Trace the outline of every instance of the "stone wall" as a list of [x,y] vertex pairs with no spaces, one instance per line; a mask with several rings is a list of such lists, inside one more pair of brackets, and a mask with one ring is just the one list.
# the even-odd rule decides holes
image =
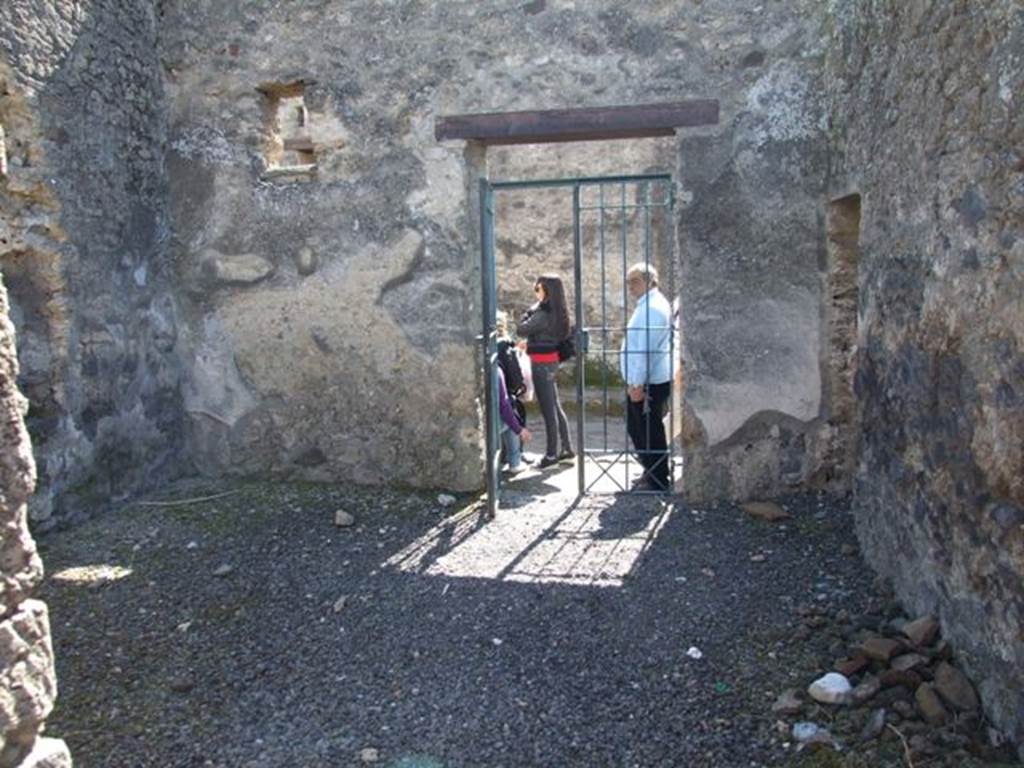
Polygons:
[[835,197],[858,192],[861,197],[859,336],[855,380],[862,434],[862,452],[855,488],[858,532],[871,565],[894,580],[899,595],[914,613],[936,612],[962,663],[977,682],[990,719],[1019,744],[1024,744],[1024,486],[1024,230],[1024,109],[1024,12],[1017,1],[929,3],[879,2],[834,2],[835,36],[830,67],[837,148],[831,191]]
[[39,527],[53,523],[55,513],[69,514],[165,481],[181,470],[183,441],[176,340],[176,305],[168,256],[167,184],[162,151],[164,131],[161,83],[156,55],[156,18],[152,2],[126,5],[115,0],[14,0],[0,5],[0,121],[6,133],[7,174],[0,182],[0,263],[11,293],[12,316],[19,331],[20,383],[31,404],[27,418],[37,457],[41,484],[31,503],[31,517]]
[[46,604],[30,598],[32,590],[42,578],[42,565],[27,526],[27,501],[35,486],[35,467],[24,418],[28,403],[15,385],[18,372],[14,330],[10,321],[6,288],[0,279],[0,768],[55,768],[72,765],[63,741],[38,737],[45,719],[52,709],[56,693],[56,683]]
[[679,143],[681,290],[686,385],[683,444],[685,493],[693,500],[725,496],[748,498],[816,484],[841,489],[846,478],[825,463],[836,433],[829,426],[823,369],[829,354],[823,291],[826,268],[824,231],[821,209],[827,163],[826,113],[820,73],[826,50],[825,18],[820,6],[786,10],[768,4],[718,19],[706,34],[713,34],[712,62],[729,72],[720,127],[699,134],[683,134]]
[[[826,481],[842,488],[844,451],[830,416],[829,320],[822,301],[828,263],[820,201],[826,170],[820,71],[826,37],[823,12],[816,2],[738,9],[724,0],[696,4],[648,3],[629,10],[609,1],[586,8],[545,0],[514,7],[483,3],[291,3],[286,6],[183,0],[138,5],[126,14],[113,2],[18,0],[5,6],[0,44],[10,67],[4,102],[11,162],[2,202],[8,239],[1,257],[10,279],[42,480],[34,514],[38,520],[90,493],[100,500],[164,480],[182,467],[184,432],[191,460],[204,472],[473,488],[480,484],[478,264],[474,209],[475,174],[547,176],[670,170],[676,179],[679,218],[672,236],[685,343],[684,490],[693,498],[759,495]],[[720,99],[723,123],[660,142],[550,149],[481,149],[434,141],[433,122],[440,114],[666,101],[708,96]],[[565,252],[564,224],[549,243],[520,242],[526,227],[501,241],[506,251]],[[516,288],[503,295],[508,304],[529,299]],[[533,273],[541,258],[514,268]]]
[[[433,136],[434,119],[443,114],[658,102],[697,97],[719,97],[724,117],[718,129],[688,132],[653,160],[674,172],[680,186],[679,254],[688,344],[687,490],[694,496],[765,494],[813,480],[822,462],[821,289],[825,229],[817,213],[825,177],[824,111],[817,93],[825,37],[819,3],[765,4],[744,11],[724,0],[692,4],[654,2],[627,9],[615,2],[448,3],[298,2],[281,5],[173,0],[164,4],[161,49],[169,107],[173,253],[186,294],[180,344],[188,374],[184,392],[192,447],[200,467],[212,473],[295,475],[304,478],[479,487],[481,473],[477,358],[479,295],[472,178],[515,150],[490,150],[486,157],[456,142],[438,146]],[[516,168],[535,175],[567,175],[540,153]]]

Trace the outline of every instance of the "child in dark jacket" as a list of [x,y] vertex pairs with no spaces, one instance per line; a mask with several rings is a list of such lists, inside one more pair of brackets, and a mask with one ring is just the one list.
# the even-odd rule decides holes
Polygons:
[[521,423],[508,395],[504,373],[499,366],[498,370],[499,388],[499,410],[502,423],[502,438],[505,449],[508,466],[508,472],[513,475],[522,472],[525,468],[522,457],[522,444],[528,441],[531,436],[530,431]]
[[520,421],[508,389],[508,381],[502,361],[503,355],[510,351],[514,354],[515,350],[506,349],[514,343],[509,333],[507,312],[498,311],[496,317],[496,328],[498,340],[499,364],[499,409],[502,421],[501,435],[506,459],[511,474],[517,474],[525,469],[522,453],[522,444],[530,438],[530,433]]

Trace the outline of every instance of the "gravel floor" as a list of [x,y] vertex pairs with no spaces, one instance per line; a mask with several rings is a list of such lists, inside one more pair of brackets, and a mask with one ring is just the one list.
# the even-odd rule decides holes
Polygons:
[[[588,497],[577,505],[553,483],[511,489],[496,521],[484,523],[477,500],[463,497],[444,507],[435,495],[325,486],[265,485],[174,488],[155,498],[168,500],[222,493],[220,499],[173,506],[129,506],[41,540],[48,576],[41,596],[50,603],[61,696],[47,731],[68,741],[78,766],[420,766],[761,766],[793,763],[769,709],[781,689],[808,684],[834,637],[794,640],[801,605],[818,604],[857,613],[874,610],[869,569],[839,548],[855,541],[845,504],[810,495],[780,500],[795,517],[783,523],[756,522],[728,503],[693,508],[648,497]],[[358,522],[348,529],[334,526],[335,509],[350,511]]]

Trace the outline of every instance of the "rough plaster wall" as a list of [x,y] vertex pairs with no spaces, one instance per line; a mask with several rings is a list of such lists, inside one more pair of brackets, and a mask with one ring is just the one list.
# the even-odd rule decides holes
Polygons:
[[807,483],[822,473],[830,436],[822,403],[822,288],[824,244],[821,214],[827,156],[821,75],[826,39],[822,8],[795,9],[764,5],[760,14],[752,10],[723,17],[704,29],[711,59],[729,67],[731,81],[718,92],[723,97],[721,126],[700,135],[684,134],[679,144],[681,280],[687,412],[684,436],[684,490],[691,499],[728,495],[736,498],[775,494]]
[[21,382],[30,401],[28,420],[40,470],[40,488],[33,500],[31,516],[40,525],[52,523],[53,512],[72,514],[84,507],[165,481],[180,468],[182,439],[179,369],[175,353],[176,312],[167,260],[167,186],[161,153],[163,117],[152,4],[99,0],[13,0],[0,6],[0,122],[7,124],[8,177],[0,182],[3,234],[0,238],[0,265],[8,277],[23,369]]
[[0,278],[0,768],[57,766],[70,766],[70,757],[62,741],[37,738],[43,722],[52,709],[57,690],[46,604],[30,598],[31,591],[42,579],[42,565],[27,526],[27,501],[35,486],[35,467],[24,419],[27,402],[16,386],[18,367],[13,326],[10,320],[6,288]]
[[[188,368],[187,400],[193,444],[210,470],[469,487],[480,484],[477,352],[472,342],[479,324],[470,176],[459,142],[438,146],[431,132],[439,114],[654,102],[709,95],[723,100],[723,127],[681,140],[677,166],[686,197],[681,217],[688,267],[694,404],[687,446],[695,494],[737,495],[768,492],[811,475],[816,447],[803,437],[819,416],[820,268],[823,234],[815,215],[824,176],[822,110],[813,95],[822,51],[818,3],[766,4],[743,10],[724,0],[692,4],[653,2],[626,9],[619,3],[339,2],[257,3],[175,0],[165,3],[161,48],[171,109],[171,172],[176,261],[190,294],[182,346]],[[293,93],[303,83],[318,168],[313,176],[274,171],[285,115],[274,116],[273,94]],[[710,448],[758,417],[765,434],[748,430],[738,454],[719,455]],[[783,468],[771,457],[781,441],[787,446]],[[759,328],[756,346],[740,342]],[[270,365],[263,358],[268,347],[279,358]],[[756,283],[755,302],[745,300]]]
[[856,379],[864,444],[855,489],[858,531],[871,564],[895,581],[900,597],[916,612],[937,612],[964,665],[978,682],[989,716],[1024,745],[1024,390],[1024,125],[1021,99],[1024,92],[1024,9],[1014,0],[985,3],[835,2],[834,118],[841,153],[836,162],[834,193],[862,193],[860,336]]

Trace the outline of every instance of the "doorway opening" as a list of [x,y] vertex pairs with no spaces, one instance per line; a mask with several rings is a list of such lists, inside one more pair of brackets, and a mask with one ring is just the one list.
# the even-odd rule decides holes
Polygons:
[[[490,512],[499,506],[502,456],[498,374],[498,310],[518,318],[539,273],[559,273],[565,284],[577,354],[557,375],[576,445],[575,484],[578,497],[592,493],[659,493],[673,490],[677,469],[672,437],[675,433],[672,378],[679,359],[677,320],[672,176],[668,173],[621,176],[581,177],[480,182],[482,249],[484,357],[487,404],[487,483]],[[665,385],[664,400],[646,399],[632,415],[623,366],[641,367],[644,378]],[[661,314],[652,300],[638,303],[645,290],[631,297],[626,275],[641,267],[657,278],[657,290],[673,305]],[[514,222],[539,221],[549,231],[549,237],[519,231]],[[667,476],[667,482],[645,486],[639,482],[652,476]],[[542,428],[538,410],[531,409],[539,432]],[[659,367],[658,350],[670,362]],[[650,407],[659,412],[648,417]]]
[[[671,174],[648,173],[632,176],[570,174],[563,169],[522,181],[488,181],[486,148],[501,145],[600,142],[668,137],[674,141],[679,129],[719,123],[719,101],[712,99],[695,99],[670,103],[442,116],[434,126],[437,140],[466,140],[466,159],[471,178],[477,178],[477,188],[469,187],[470,207],[479,210],[481,251],[483,375],[486,407],[485,412],[487,513],[493,516],[498,504],[501,453],[498,419],[497,313],[498,299],[496,232],[496,196],[521,191],[562,190],[571,202],[568,232],[572,238],[573,337],[578,354],[575,359],[576,428],[579,453],[575,457],[578,495],[597,489],[587,481],[591,461],[599,480],[607,478],[620,490],[629,483],[628,468],[619,482],[612,469],[640,459],[625,446],[605,439],[605,421],[609,419],[614,366],[608,359],[628,350],[614,350],[615,336],[628,330],[621,320],[627,309],[623,301],[617,322],[608,316],[609,282],[597,278],[603,310],[598,316],[596,299],[587,300],[588,273],[584,254],[596,250],[607,274],[609,231],[617,228],[623,249],[616,256],[627,264],[621,275],[624,280],[629,269],[630,249],[642,268],[645,291],[653,286],[651,269],[662,264],[659,280],[671,283],[660,328],[647,318],[636,329],[645,339],[659,335],[670,349],[667,368],[679,368],[674,252],[673,185]],[[601,381],[601,447],[595,446],[586,426],[588,371],[592,381]],[[661,423],[653,414],[664,404],[669,421],[678,419],[673,400],[677,400],[682,381],[677,372],[670,374],[668,401],[631,419],[630,443],[638,444],[637,421]],[[648,458],[652,449],[661,454],[670,474],[661,484],[674,491],[672,448],[676,438],[674,425],[669,424],[664,451],[647,439],[641,447]],[[629,233],[634,222],[642,222],[644,234],[637,243]],[[641,403],[655,400],[649,389],[639,392]],[[651,290],[632,297],[650,299]],[[648,463],[647,476],[656,474]],[[605,158],[622,159],[607,152]]]

